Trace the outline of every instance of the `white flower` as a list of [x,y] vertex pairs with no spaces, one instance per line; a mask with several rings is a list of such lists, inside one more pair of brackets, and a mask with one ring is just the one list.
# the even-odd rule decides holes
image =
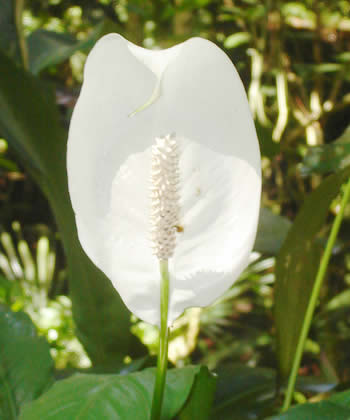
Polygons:
[[[158,258],[169,257],[170,288],[169,297],[169,325],[188,307],[208,305],[220,296],[237,278],[246,266],[255,238],[259,211],[261,183],[259,146],[243,86],[233,65],[226,55],[211,42],[200,38],[193,38],[170,49],[151,51],[138,47],[116,34],[111,34],[102,38],[91,51],[86,63],[83,87],[72,117],[68,143],[68,170],[69,188],[81,244],[92,261],[108,276],[130,310],[143,320],[153,324],[160,323],[160,275]],[[157,189],[160,181],[165,191],[161,199]],[[165,152],[163,161],[157,161],[154,154]],[[163,144],[166,138],[173,143],[174,150]],[[167,172],[157,175],[160,166]],[[164,214],[170,215],[164,224]]]

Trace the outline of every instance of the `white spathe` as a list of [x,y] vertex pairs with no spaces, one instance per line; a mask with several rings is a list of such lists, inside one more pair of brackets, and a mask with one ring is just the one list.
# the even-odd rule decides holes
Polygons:
[[152,254],[150,235],[150,189],[152,148],[155,138],[175,133],[179,151],[179,193],[180,215],[174,255],[169,261],[170,282],[169,325],[188,307],[209,305],[235,281],[246,266],[255,239],[260,203],[261,178],[259,146],[244,89],[236,70],[226,55],[212,42],[199,38],[194,38],[167,50],[151,51],[138,47],[116,34],[111,34],[102,38],[92,50],[87,60],[81,93],[73,113],[69,133],[67,158],[69,189],[81,244],[92,261],[108,276],[130,310],[143,320],[153,324],[160,324],[160,276],[158,259]]

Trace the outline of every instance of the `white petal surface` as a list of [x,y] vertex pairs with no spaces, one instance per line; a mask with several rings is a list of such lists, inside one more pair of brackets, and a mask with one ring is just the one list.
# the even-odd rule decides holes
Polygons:
[[150,147],[156,137],[175,132],[181,146],[180,169],[181,225],[184,231],[178,233],[174,257],[169,261],[171,286],[169,309],[170,324],[186,307],[207,305],[221,295],[234,281],[245,267],[254,241],[258,217],[261,185],[259,147],[243,86],[232,64],[224,53],[209,41],[195,38],[168,50],[153,52],[134,46],[118,35],[112,34],[101,39],[90,54],[86,64],[84,84],[72,118],[68,144],[68,167],[69,187],[81,243],[90,258],[109,277],[131,311],[143,320],[155,324],[159,323],[159,289],[160,279],[158,261],[151,253],[149,230]]

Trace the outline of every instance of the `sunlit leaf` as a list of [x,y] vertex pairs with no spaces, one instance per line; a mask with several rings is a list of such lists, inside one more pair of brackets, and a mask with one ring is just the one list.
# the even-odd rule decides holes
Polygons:
[[228,49],[236,48],[240,46],[249,42],[250,42],[251,38],[251,34],[247,32],[237,32],[227,37],[224,42],[224,47]]

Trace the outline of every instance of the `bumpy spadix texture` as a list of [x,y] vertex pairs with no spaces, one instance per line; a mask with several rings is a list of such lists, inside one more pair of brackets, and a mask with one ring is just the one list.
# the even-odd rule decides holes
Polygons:
[[[110,34],[100,40],[93,49],[86,62],[83,87],[71,120],[67,155],[69,188],[80,240],[85,251],[96,265],[108,276],[130,310],[147,322],[160,324],[160,285],[159,258],[169,257],[170,288],[169,293],[169,325],[188,307],[208,305],[220,296],[235,281],[246,266],[254,243],[259,212],[261,181],[259,147],[243,86],[235,69],[228,57],[211,42],[196,37],[169,49],[152,52],[138,47],[116,34]],[[169,152],[169,166],[176,166],[174,177],[174,206],[169,214],[177,218],[175,229],[171,226],[164,227],[159,218],[151,216],[157,196],[150,197],[150,178],[156,179],[156,166],[166,162],[159,160],[156,164],[154,144],[156,138],[161,139],[171,133],[176,133],[176,153]],[[168,244],[159,241],[158,233],[152,236],[152,226],[158,229],[172,229]],[[158,153],[165,147],[158,143]],[[163,209],[167,201],[164,196]]]
[[151,192],[151,212],[150,217],[152,246],[154,251],[154,255],[160,260],[167,260],[173,256],[176,243],[175,231],[179,221],[179,198],[178,194],[179,174],[179,158],[176,137],[173,135],[167,135],[166,137],[156,138],[156,143],[152,147],[152,151]]

